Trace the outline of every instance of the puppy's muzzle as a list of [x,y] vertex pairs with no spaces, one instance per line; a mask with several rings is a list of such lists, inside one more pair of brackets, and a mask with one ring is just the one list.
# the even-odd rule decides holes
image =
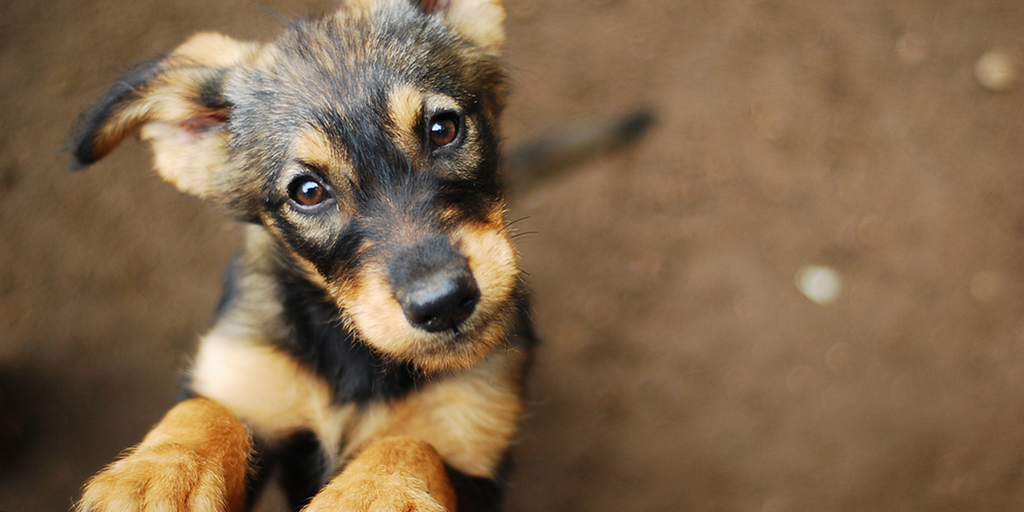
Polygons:
[[451,330],[458,331],[459,326],[472,315],[480,298],[480,291],[469,267],[467,258],[457,251],[444,236],[434,236],[396,254],[389,265],[393,293],[410,324],[422,330],[433,333]]

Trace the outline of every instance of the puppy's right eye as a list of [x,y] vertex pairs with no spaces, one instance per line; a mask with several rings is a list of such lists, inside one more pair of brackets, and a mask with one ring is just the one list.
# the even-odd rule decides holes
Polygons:
[[431,117],[427,124],[428,138],[430,142],[432,149],[439,149],[450,145],[458,140],[460,129],[461,121],[458,115],[453,112],[446,111],[437,114]]
[[289,186],[289,198],[300,206],[310,207],[318,205],[322,203],[328,199],[329,195],[324,185],[314,178],[309,176],[304,176],[294,179]]

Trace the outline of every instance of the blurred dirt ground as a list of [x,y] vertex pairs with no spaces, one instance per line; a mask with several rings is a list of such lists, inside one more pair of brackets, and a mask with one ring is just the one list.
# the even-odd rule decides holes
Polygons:
[[[660,122],[643,142],[515,195],[513,218],[523,217],[521,251],[536,294],[536,319],[545,341],[534,372],[532,413],[519,446],[509,510],[620,511],[1021,510],[1024,500],[1024,83],[996,93],[978,86],[973,66],[985,52],[1000,47],[1019,67],[1024,53],[1024,2],[1005,1],[621,0],[510,0],[508,59],[516,84],[504,129],[510,142],[581,117],[651,106]],[[86,478],[140,438],[175,399],[177,372],[209,321],[221,287],[221,268],[237,248],[238,233],[220,214],[156,179],[144,146],[132,142],[86,173],[66,174],[58,150],[78,111],[132,63],[167,51],[197,30],[218,30],[239,38],[266,38],[290,16],[329,8],[328,1],[171,0],[134,2],[7,0],[0,7],[0,440],[0,511],[68,510]],[[794,281],[807,265],[828,265],[841,279],[839,298],[823,307],[805,298]]]

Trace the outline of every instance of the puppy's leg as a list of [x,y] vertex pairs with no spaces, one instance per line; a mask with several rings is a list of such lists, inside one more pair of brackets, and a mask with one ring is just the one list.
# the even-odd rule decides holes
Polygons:
[[247,429],[234,414],[220,404],[203,398],[195,398],[180,403],[169,411],[163,419],[128,456],[110,465],[89,482],[77,510],[84,512],[115,512],[174,511],[218,512],[243,510],[245,499],[245,481],[251,447],[251,442]]
[[303,512],[353,512],[376,511],[431,512],[456,511],[455,495],[445,471],[443,463],[436,451],[425,442],[409,437],[389,437],[373,442],[361,451],[346,467],[343,472],[332,480],[312,501]]

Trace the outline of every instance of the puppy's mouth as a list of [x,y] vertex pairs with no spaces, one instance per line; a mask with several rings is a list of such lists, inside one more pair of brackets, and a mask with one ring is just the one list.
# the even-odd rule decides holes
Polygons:
[[[375,318],[368,321],[365,315],[356,314],[353,319],[364,341],[383,354],[397,361],[411,363],[426,373],[431,373],[456,370],[472,366],[505,339],[508,322],[504,313],[506,308],[495,311],[472,304],[485,299],[477,292],[468,299],[441,312],[424,316],[420,311],[409,312],[397,298],[392,299],[389,309],[394,322],[384,326]],[[362,309],[357,306],[356,313]]]
[[471,366],[505,341],[517,303],[518,263],[512,246],[504,232],[489,225],[468,225],[449,235],[439,234],[420,238],[396,248],[383,247],[378,253],[387,257],[369,259],[349,282],[330,283],[331,292],[344,312],[349,326],[364,342],[389,359],[412,364],[427,372],[454,370]]
[[354,330],[362,340],[382,354],[397,361],[411,363],[428,373],[469,367],[503,341],[509,320],[508,293],[499,293],[480,285],[465,263],[438,266],[427,272],[417,270],[415,279],[404,280],[394,272],[388,272],[390,280],[385,278],[383,272],[369,272],[358,291],[342,306]]

